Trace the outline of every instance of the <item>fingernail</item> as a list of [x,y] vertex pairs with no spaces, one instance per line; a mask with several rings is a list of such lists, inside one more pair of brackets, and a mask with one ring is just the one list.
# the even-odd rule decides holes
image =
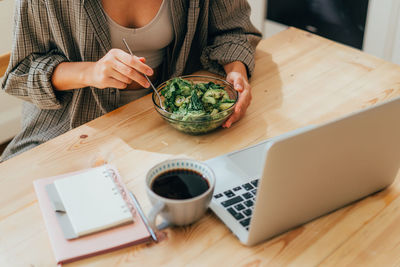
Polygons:
[[149,76],[153,75],[153,71],[152,70],[148,70],[147,69],[146,74]]
[[145,88],[146,88],[150,87],[150,83],[146,82],[145,84]]

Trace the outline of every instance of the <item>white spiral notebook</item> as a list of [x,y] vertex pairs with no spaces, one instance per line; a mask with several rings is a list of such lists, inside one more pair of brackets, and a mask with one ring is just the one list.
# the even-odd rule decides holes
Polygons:
[[64,234],[65,238],[70,239],[77,238],[89,234],[124,224],[133,222],[133,216],[131,210],[122,196],[121,192],[116,184],[113,180],[113,175],[104,165],[78,174],[57,180],[53,183],[46,186],[46,190],[52,203],[53,207]]

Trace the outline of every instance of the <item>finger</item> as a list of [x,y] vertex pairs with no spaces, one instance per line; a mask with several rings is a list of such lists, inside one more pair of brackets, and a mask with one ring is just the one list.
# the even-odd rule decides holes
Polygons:
[[[123,66],[117,67],[119,66],[114,66],[110,74],[111,77],[124,83],[128,84],[132,83],[132,79],[125,73],[129,73],[129,68],[125,65],[121,63],[120,64],[125,66]],[[126,67],[126,71],[125,69]]]
[[143,76],[144,75],[136,71],[134,71],[131,75],[132,79],[138,83],[145,88],[151,87],[150,86],[150,82],[149,84],[148,80]]
[[234,78],[233,86],[234,84],[234,89],[238,91],[239,92],[243,92],[244,88],[244,81],[242,76],[241,75]]
[[116,71],[113,71],[110,76],[110,78],[112,78],[125,84],[131,84],[132,82],[132,80],[127,77]]
[[226,80],[227,82],[233,85],[234,83],[234,78],[232,74],[233,73],[231,73],[227,75]]
[[224,128],[228,128],[231,127],[232,124],[240,119],[242,115],[242,112],[241,103],[238,102],[235,108],[234,112],[223,125]]
[[230,128],[232,124],[232,122],[230,118],[232,117],[230,117],[223,123],[222,127],[225,128]]
[[235,107],[234,113],[233,113],[223,125],[224,128],[229,128],[234,123],[242,118],[247,110],[248,107],[251,101],[251,94],[250,90],[245,90],[244,92],[240,94],[239,99]]
[[136,56],[133,56],[133,58],[131,62],[131,66],[132,64],[134,68],[140,72],[149,76],[152,76],[154,73],[153,69],[144,62],[146,62],[145,58],[142,57],[140,58]]
[[241,119],[244,115],[246,112],[248,107],[249,107],[252,97],[250,91],[246,90],[244,92],[240,94],[240,97],[238,102],[235,108],[235,113],[239,114],[240,115],[238,119]]
[[137,70],[138,71],[147,75],[153,75],[153,70],[147,65],[141,61],[139,57],[130,55],[122,50],[116,49],[114,52],[117,59],[126,65]]
[[110,77],[107,82],[107,87],[110,87],[118,89],[125,89],[127,86],[127,84],[115,79]]
[[245,79],[241,73],[236,72],[232,72],[228,74],[226,79],[227,79],[228,82],[232,84],[235,90],[239,92],[243,92],[243,91],[245,87]]
[[[141,85],[146,88],[150,86],[150,85],[145,77],[140,73],[134,69],[126,65],[121,62],[117,61],[115,61],[113,67],[114,70],[122,75],[126,77],[132,81],[135,81]],[[118,77],[120,76],[112,76],[115,78],[121,80]],[[125,82],[126,81],[122,80],[121,81]]]
[[232,124],[239,120],[241,116],[241,114],[239,114],[239,113],[235,111],[228,119],[223,125],[224,128],[230,128]]

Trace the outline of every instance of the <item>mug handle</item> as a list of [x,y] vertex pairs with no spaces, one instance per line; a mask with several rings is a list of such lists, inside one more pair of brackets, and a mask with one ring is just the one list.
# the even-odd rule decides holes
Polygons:
[[150,226],[152,229],[161,230],[168,227],[171,224],[167,221],[164,221],[158,225],[156,225],[156,219],[160,212],[164,209],[165,205],[163,202],[159,201],[152,207],[152,208],[147,217],[148,217]]

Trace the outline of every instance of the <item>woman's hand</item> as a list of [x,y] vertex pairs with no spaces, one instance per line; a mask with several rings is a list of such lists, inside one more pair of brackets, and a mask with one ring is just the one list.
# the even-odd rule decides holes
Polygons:
[[239,92],[239,98],[235,108],[234,112],[222,126],[225,128],[229,128],[233,123],[241,119],[244,115],[252,99],[251,92],[251,87],[248,81],[247,75],[247,71],[245,66],[242,62],[236,61],[223,66],[227,74],[226,80],[233,85],[234,89]]
[[103,89],[104,88],[111,87],[119,89],[124,89],[134,81],[138,83],[145,88],[148,88],[150,85],[142,73],[144,73],[150,76],[153,75],[153,71],[149,66],[144,63],[145,62],[144,58],[140,58],[136,56],[132,56],[120,49],[112,49],[101,59],[93,64],[91,68],[88,71],[88,84],[95,87]]
[[153,75],[153,71],[149,66],[145,64],[145,59],[133,56],[119,49],[112,49],[102,58],[96,62],[64,62],[59,64],[55,69],[52,76],[52,83],[54,88],[61,91],[91,86],[102,89],[109,87],[120,89],[124,89],[134,81],[145,88],[148,88],[150,85],[142,73],[146,74],[149,76]]

